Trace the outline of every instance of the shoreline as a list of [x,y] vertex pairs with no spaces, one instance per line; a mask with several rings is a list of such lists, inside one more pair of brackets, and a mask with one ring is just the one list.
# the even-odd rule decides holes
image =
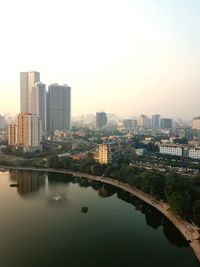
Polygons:
[[111,178],[98,176],[93,175],[80,172],[61,169],[47,168],[26,167],[14,166],[0,166],[0,171],[5,170],[21,170],[34,171],[58,173],[63,173],[85,178],[112,185],[126,191],[142,200],[158,210],[173,223],[176,227],[182,234],[187,241],[188,241],[190,246],[193,250],[199,262],[200,262],[200,228],[178,217],[169,210],[169,206],[167,203],[156,200],[155,198],[134,187],[127,184]]

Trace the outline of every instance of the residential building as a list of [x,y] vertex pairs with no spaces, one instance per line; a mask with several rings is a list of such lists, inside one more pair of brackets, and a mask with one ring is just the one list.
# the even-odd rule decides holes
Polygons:
[[69,132],[71,125],[71,88],[67,85],[52,84],[48,86],[47,99],[47,104],[46,102],[47,108],[47,130],[51,132],[53,132],[56,130],[68,130]]
[[166,144],[162,145],[161,143],[160,147],[160,151],[158,151],[162,154],[166,154],[178,156],[182,156],[183,154],[182,150],[183,150],[182,146],[178,145]]
[[144,128],[150,128],[151,126],[151,119],[147,117],[149,116],[144,115],[140,115],[138,121],[138,126]]
[[194,119],[193,117],[192,125],[192,129],[195,130],[200,130],[200,117],[195,117]]
[[200,147],[195,147],[190,149],[189,150],[189,157],[192,158],[196,159],[200,159]]
[[98,160],[100,164],[114,164],[118,162],[119,160],[123,159],[123,160],[127,159],[128,160],[132,157],[133,153],[133,149],[131,143],[127,142],[119,142],[109,141],[111,142],[106,142],[102,144],[99,145],[99,150],[98,157],[96,157]]
[[155,129],[159,129],[160,127],[160,115],[158,114],[154,114],[156,115],[152,115],[152,128]]
[[172,119],[168,118],[163,118],[161,119],[160,128],[165,129],[169,129],[173,128],[172,121]]
[[105,112],[97,112],[96,115],[96,128],[99,129],[100,129],[107,124],[107,116]]
[[190,157],[188,158],[200,159],[200,146],[196,147],[188,145],[180,144],[161,144],[160,147],[160,152],[161,154],[165,154],[177,156]]
[[39,149],[41,149],[42,131],[41,126],[41,121],[38,115],[34,114],[26,113],[20,113],[17,118],[18,134],[18,145],[22,146],[24,151],[33,151]]
[[18,128],[16,123],[13,123],[9,125],[8,128],[8,143],[9,145],[13,145],[14,146],[18,144]]
[[40,73],[35,71],[30,71],[28,72],[21,72],[20,75],[20,112],[27,112],[32,113],[32,111],[34,108],[34,104],[32,100],[31,99],[33,94],[34,86],[36,83],[40,81]]

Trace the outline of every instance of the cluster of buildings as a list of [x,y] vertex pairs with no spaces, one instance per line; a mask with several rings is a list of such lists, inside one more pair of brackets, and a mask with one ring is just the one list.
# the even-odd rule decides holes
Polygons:
[[105,142],[99,145],[98,153],[97,154],[95,159],[101,164],[114,164],[120,161],[121,160],[130,160],[133,154],[133,148],[132,143],[131,143],[127,141],[116,142],[114,141],[108,141],[110,142]]
[[16,146],[22,146],[24,151],[31,151],[42,148],[41,147],[42,136],[46,136],[46,132],[51,133],[58,129],[63,130],[69,131],[71,126],[71,88],[67,85],[60,85],[56,83],[52,84],[48,86],[48,91],[46,91],[46,85],[40,81],[40,73],[35,71],[28,72],[20,72],[20,113],[17,117],[16,122],[9,125],[8,128],[8,144]]
[[161,144],[159,150],[160,153],[163,154],[177,156],[183,157],[187,157],[196,159],[200,159],[200,146],[195,146],[184,144]]
[[154,114],[150,119],[147,115],[141,115],[137,118],[139,119],[129,119],[121,120],[118,124],[118,129],[127,129],[142,128],[146,129],[150,128],[155,129],[172,129],[173,127],[173,120],[170,118],[160,118],[162,117],[158,114]]

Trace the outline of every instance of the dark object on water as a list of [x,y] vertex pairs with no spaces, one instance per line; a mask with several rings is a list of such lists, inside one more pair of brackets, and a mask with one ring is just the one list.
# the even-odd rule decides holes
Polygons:
[[88,211],[88,207],[82,207],[81,210],[82,213],[87,213]]
[[19,184],[10,184],[10,187],[19,187]]

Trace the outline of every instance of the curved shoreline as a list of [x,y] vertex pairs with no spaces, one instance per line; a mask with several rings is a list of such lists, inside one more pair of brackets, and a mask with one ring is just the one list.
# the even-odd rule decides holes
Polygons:
[[80,172],[73,171],[61,169],[47,168],[24,167],[16,166],[0,166],[0,172],[1,169],[12,170],[18,170],[37,171],[46,172],[63,173],[86,178],[92,180],[98,181],[115,186],[126,191],[142,200],[152,206],[158,210],[168,218],[176,227],[180,231],[184,237],[189,243],[200,263],[200,229],[196,226],[184,220],[179,218],[169,210],[169,205],[164,202],[158,201],[150,195],[143,192],[135,187],[131,186],[127,184],[111,178],[92,175]]

